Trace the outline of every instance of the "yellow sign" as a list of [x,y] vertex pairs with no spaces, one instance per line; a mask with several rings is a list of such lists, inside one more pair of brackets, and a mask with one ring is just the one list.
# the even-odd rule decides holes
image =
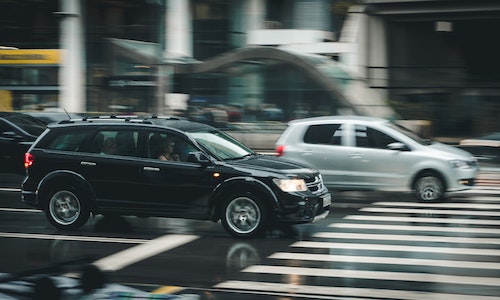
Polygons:
[[5,90],[0,90],[0,111],[12,111],[12,95],[11,91]]
[[24,65],[28,64],[33,65],[56,65],[60,63],[60,50],[46,49],[33,49],[29,50],[0,50],[0,65],[4,65],[6,64],[11,65],[16,64]]

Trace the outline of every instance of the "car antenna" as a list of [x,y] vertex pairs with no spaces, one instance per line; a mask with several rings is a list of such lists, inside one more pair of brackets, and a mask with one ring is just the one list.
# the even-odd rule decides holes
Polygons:
[[68,118],[68,120],[71,120],[71,116],[70,115],[64,107],[63,109],[66,114],[67,114]]

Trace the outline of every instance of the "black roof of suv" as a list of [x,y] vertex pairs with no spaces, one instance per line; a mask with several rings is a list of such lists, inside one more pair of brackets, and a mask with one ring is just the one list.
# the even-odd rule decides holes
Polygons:
[[227,134],[211,126],[178,118],[162,117],[115,117],[111,116],[62,121],[56,124],[50,124],[25,155],[25,164],[27,175],[22,185],[22,196],[25,203],[43,210],[51,224],[60,229],[76,229],[86,223],[90,214],[109,214],[174,217],[216,221],[221,220],[224,228],[234,237],[252,237],[263,231],[271,222],[308,223],[328,214],[331,198],[317,170],[271,156],[259,155]]

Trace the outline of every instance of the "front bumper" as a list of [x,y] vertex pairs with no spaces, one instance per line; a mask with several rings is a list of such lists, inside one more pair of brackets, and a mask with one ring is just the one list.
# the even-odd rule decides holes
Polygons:
[[292,224],[310,223],[327,217],[329,213],[331,205],[331,194],[327,192],[320,195],[312,197],[303,197],[298,201],[296,201],[296,205],[291,207],[287,207],[282,209],[278,216],[280,222]]

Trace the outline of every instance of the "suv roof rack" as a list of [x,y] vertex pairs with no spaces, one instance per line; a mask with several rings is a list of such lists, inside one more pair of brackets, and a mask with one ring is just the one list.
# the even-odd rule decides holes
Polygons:
[[154,114],[148,116],[136,115],[116,115],[113,114],[109,115],[86,116],[82,118],[75,118],[67,120],[63,120],[58,122],[59,124],[63,124],[79,122],[92,122],[97,120],[102,121],[115,121],[132,122],[149,124],[153,123],[149,120],[153,119],[172,120],[186,120],[186,118],[175,116],[161,116]]

